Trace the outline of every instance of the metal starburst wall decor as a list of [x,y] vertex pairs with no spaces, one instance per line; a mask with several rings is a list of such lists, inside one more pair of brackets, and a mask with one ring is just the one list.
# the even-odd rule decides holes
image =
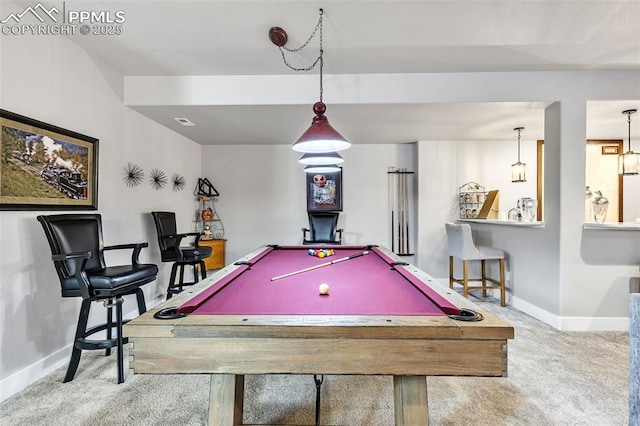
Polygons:
[[150,180],[151,184],[154,189],[159,190],[163,188],[167,183],[167,178],[166,174],[162,171],[158,169],[153,169],[150,174]]
[[144,171],[138,164],[128,163],[124,170],[124,177],[123,179],[128,187],[134,187],[139,185],[142,181],[144,177]]
[[186,180],[185,180],[184,176],[180,175],[176,173],[172,175],[173,191],[176,192],[181,191],[185,188],[186,184]]

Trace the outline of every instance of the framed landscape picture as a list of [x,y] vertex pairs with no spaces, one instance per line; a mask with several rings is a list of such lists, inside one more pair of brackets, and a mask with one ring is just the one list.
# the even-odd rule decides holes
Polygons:
[[338,171],[334,172],[312,173],[306,173],[307,199],[307,211],[311,212],[324,211],[342,211],[342,168]]
[[98,160],[98,140],[81,134],[0,109],[0,210],[97,210]]

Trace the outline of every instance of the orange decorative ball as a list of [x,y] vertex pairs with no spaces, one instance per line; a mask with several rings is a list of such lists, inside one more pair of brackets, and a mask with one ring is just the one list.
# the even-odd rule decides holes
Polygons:
[[211,209],[209,208],[202,210],[201,216],[203,220],[212,220],[213,218],[213,213]]

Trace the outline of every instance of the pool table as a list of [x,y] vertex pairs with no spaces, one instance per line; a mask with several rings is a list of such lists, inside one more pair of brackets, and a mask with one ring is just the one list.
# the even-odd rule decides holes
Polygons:
[[[323,374],[392,375],[394,380],[395,425],[428,425],[427,390],[426,375],[506,377],[507,371],[507,341],[515,335],[510,325],[475,305],[383,247],[373,246],[334,246],[334,255],[322,258],[309,254],[310,246],[263,246],[177,296],[126,324],[124,332],[129,338],[128,350],[129,372],[140,374],[211,374],[209,425],[242,425],[244,374]],[[319,286],[325,282],[329,287],[329,294],[320,294]],[[169,312],[168,318],[159,319],[157,314]],[[470,312],[480,314],[470,321]]]

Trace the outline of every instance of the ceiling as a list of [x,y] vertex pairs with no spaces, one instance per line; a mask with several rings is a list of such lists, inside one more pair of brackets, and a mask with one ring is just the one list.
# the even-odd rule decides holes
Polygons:
[[[374,0],[220,1],[75,1],[68,3],[76,9],[126,11],[123,35],[92,37],[77,35],[70,37],[86,50],[99,66],[108,64],[109,76],[190,75],[241,75],[296,74],[285,66],[278,50],[268,39],[268,29],[273,26],[283,27],[289,35],[288,47],[297,47],[307,39],[317,22],[319,7],[324,8],[324,69],[327,74],[418,73],[501,71],[592,70],[640,70],[640,1],[520,0],[378,1]],[[420,140],[441,140],[512,139],[516,134],[505,122],[524,126],[532,134],[542,134],[544,102],[524,102],[508,104],[404,104],[330,105],[327,113],[334,127],[354,143],[399,143]],[[256,106],[165,106],[135,108],[156,121],[202,144],[233,144],[292,143],[306,128],[312,117],[310,105]],[[640,101],[593,102],[588,109],[588,138],[626,138],[626,124],[621,110],[640,107]],[[296,66],[307,66],[318,54],[317,39],[306,49],[288,59]],[[187,117],[196,124],[196,128],[183,128],[172,117]],[[273,123],[296,123],[290,126],[274,126]],[[633,132],[640,134],[640,124]]]

